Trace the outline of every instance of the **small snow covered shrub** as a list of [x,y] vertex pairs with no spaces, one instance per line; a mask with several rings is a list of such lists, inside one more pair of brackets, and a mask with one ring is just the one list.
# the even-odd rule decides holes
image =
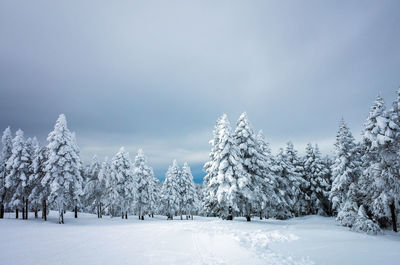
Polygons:
[[342,209],[338,212],[337,221],[342,225],[348,227],[352,227],[355,223],[358,216],[357,217],[357,212],[358,208],[356,203],[352,201],[348,200],[350,201],[346,201],[346,202]]
[[380,227],[375,223],[367,218],[367,216],[363,205],[361,205],[359,209],[357,217],[355,222],[353,226],[352,225],[352,230],[358,232],[364,232],[371,235],[376,235],[382,233],[382,231]]

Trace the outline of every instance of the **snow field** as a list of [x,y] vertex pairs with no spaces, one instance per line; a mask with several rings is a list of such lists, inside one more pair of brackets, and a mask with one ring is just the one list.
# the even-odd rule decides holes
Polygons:
[[6,219],[0,220],[0,233],[2,237],[0,244],[2,256],[0,264],[16,264],[20,265],[37,264],[49,265],[60,264],[224,264],[383,264],[397,264],[400,259],[400,236],[389,231],[380,236],[371,236],[353,232],[336,224],[333,218],[310,216],[283,221],[275,220],[255,220],[249,223],[240,217],[231,222],[215,218],[195,217],[195,220],[179,220],[167,221],[165,216],[158,216],[140,221],[133,215],[127,220],[105,217],[99,220],[92,214],[80,214],[78,219],[74,219],[72,213],[67,213],[64,226],[57,224],[57,213],[51,212],[48,223],[39,219],[19,220],[12,219],[13,215],[6,215]]

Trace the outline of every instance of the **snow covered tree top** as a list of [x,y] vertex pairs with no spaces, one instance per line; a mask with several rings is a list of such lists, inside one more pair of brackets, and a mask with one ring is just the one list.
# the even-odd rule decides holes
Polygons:
[[2,152],[0,158],[0,159],[5,160],[7,160],[11,154],[12,152],[12,135],[10,127],[7,127],[4,131],[2,137]]
[[185,162],[182,168],[182,172],[185,172],[187,174],[191,174],[191,170],[187,162]]
[[378,95],[371,109],[368,117],[364,125],[363,140],[366,147],[370,150],[376,150],[379,146],[383,146],[393,142],[395,135],[395,131],[398,130],[397,125],[391,121],[386,109],[384,101],[380,95]]
[[135,167],[138,167],[142,165],[144,166],[147,161],[147,160],[142,149],[139,149],[137,155],[136,154],[134,165],[135,163]]

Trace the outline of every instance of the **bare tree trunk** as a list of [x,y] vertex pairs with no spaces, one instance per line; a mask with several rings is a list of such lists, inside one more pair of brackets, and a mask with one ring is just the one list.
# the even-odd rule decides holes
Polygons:
[[1,202],[0,209],[0,219],[3,219],[4,217],[4,204],[5,203]]
[[99,215],[101,219],[102,217],[102,206],[101,208],[102,205],[100,201],[99,208]]
[[38,218],[38,210],[39,209],[35,208],[35,219]]
[[28,214],[29,212],[28,208],[29,210],[28,203],[28,199],[27,197],[25,201],[26,207],[25,205],[26,211],[26,217],[25,215],[27,221],[28,218]]
[[393,201],[390,206],[391,211],[391,215],[393,227],[393,231],[396,232],[397,232],[397,227],[396,212],[394,201]]
[[78,208],[76,205],[74,208],[74,217],[77,218],[78,218]]
[[261,212],[260,210],[259,215],[260,220],[264,219],[262,217],[262,210]]
[[124,219],[124,212],[122,210],[122,219]]
[[0,214],[0,218],[3,219],[4,217],[5,208],[4,206],[5,194],[3,194],[1,199]]
[[22,201],[22,218],[24,221],[25,217],[25,199],[23,196]]
[[16,219],[18,219],[18,213],[19,213],[17,208],[16,211]]
[[61,211],[61,223],[64,224],[64,214],[65,210],[63,211]]
[[231,205],[230,207],[229,205],[228,212],[227,220],[233,220],[233,213]]
[[126,210],[125,215],[125,219],[128,219],[128,214]]
[[42,219],[44,219],[44,221],[47,221],[47,209],[46,200],[43,200],[42,203]]

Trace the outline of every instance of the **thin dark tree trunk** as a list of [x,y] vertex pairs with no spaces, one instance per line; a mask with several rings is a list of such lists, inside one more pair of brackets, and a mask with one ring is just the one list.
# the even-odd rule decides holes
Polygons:
[[397,227],[396,212],[394,201],[393,201],[390,206],[391,211],[391,215],[393,227],[393,231],[396,232],[397,232]]
[[124,219],[124,212],[122,212],[122,219]]
[[74,217],[77,218],[78,218],[78,208],[76,205],[74,208]]
[[22,201],[22,218],[23,220],[26,219],[25,216],[25,199],[23,196]]
[[39,209],[35,208],[35,218],[38,218],[38,210]]
[[262,217],[262,212],[260,210],[259,215],[260,220],[264,219]]
[[1,199],[0,214],[0,218],[3,219],[4,217],[5,208],[4,206],[5,194],[3,194]]
[[17,208],[16,211],[16,218],[17,220],[19,216],[18,215],[19,213]]
[[26,206],[25,209],[26,207],[26,216],[25,216],[27,220],[28,218],[28,212],[29,214],[28,208],[29,210],[28,203],[28,199],[27,197],[25,202]]
[[4,217],[4,203],[2,202],[0,206],[0,219],[3,219]]
[[61,211],[61,223],[64,224],[64,212],[66,211]]
[[151,217],[154,218],[154,213],[153,214],[152,212]]
[[233,207],[229,206],[228,211],[229,215],[228,213],[227,220],[233,220],[233,213],[232,208]]
[[128,214],[126,210],[125,215],[125,219],[128,219]]
[[47,209],[46,200],[43,200],[42,203],[42,219],[44,219],[44,221],[47,221]]

